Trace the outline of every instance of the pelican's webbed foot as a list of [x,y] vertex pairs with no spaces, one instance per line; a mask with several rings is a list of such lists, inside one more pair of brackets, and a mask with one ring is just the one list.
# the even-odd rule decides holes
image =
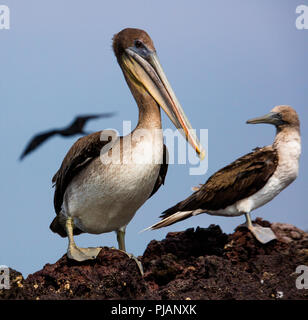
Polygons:
[[66,221],[66,231],[68,236],[69,242],[67,253],[68,258],[81,262],[82,261],[91,260],[96,259],[97,255],[98,255],[102,248],[81,248],[76,245],[74,241],[73,234],[73,219],[69,216]]
[[[117,234],[117,239],[119,247],[119,251],[120,251],[126,254],[129,258],[134,260],[136,263],[142,277],[144,274],[143,267],[141,261],[140,261],[132,254],[127,253],[125,247],[125,236],[126,226],[121,228],[116,232]],[[113,249],[115,249],[114,247]]]
[[101,250],[103,249],[101,248],[82,248],[72,245],[73,246],[69,246],[67,253],[68,258],[78,261],[83,261],[96,259],[96,258]]
[[143,266],[141,262],[142,261],[139,261],[137,257],[136,257],[132,254],[128,253],[124,250],[118,249],[114,247],[110,248],[116,250],[117,250],[122,252],[128,256],[129,258],[134,260],[137,265],[138,268],[141,275],[142,277],[144,274]]
[[125,252],[127,251],[119,250],[125,253],[129,258],[134,260],[135,262],[136,263],[142,277],[144,274],[143,266],[141,262],[142,261],[139,261],[137,257],[136,257],[132,254]]

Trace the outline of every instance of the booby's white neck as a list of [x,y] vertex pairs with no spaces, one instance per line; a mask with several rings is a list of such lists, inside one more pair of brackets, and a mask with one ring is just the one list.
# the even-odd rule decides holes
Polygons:
[[284,161],[282,162],[289,161],[298,161],[301,153],[301,140],[300,131],[298,127],[288,127],[277,131],[276,137],[274,142],[273,147],[277,150],[279,158],[279,162]]

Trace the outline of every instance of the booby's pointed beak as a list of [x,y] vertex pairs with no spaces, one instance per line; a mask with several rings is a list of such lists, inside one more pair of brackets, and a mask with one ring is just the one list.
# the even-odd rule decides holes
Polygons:
[[277,125],[280,120],[281,120],[278,113],[274,112],[271,112],[263,116],[254,118],[246,121],[247,124],[253,124],[266,123],[270,124]]
[[138,85],[143,87],[166,113],[177,129],[182,129],[180,131],[191,145],[195,149],[201,160],[205,158],[205,152],[200,143],[194,131],[174,93],[167,79],[155,52],[151,51],[140,53],[133,48],[127,48],[124,55],[122,56],[123,66],[128,76]]

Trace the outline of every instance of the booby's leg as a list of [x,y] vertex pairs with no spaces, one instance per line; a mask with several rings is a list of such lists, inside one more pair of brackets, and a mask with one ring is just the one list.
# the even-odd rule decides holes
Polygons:
[[259,242],[265,244],[275,239],[277,238],[271,228],[265,227],[263,227],[257,224],[252,224],[250,213],[245,213],[246,219],[246,226]]
[[81,248],[76,245],[73,236],[73,219],[69,216],[66,221],[66,230],[68,237],[69,243],[67,253],[68,258],[78,261],[92,260],[96,258],[102,248]]
[[142,276],[144,275],[142,263],[132,254],[130,254],[126,252],[125,243],[125,238],[126,226],[122,227],[116,231],[117,235],[118,246],[120,251],[124,252],[127,256],[135,261],[137,265]]

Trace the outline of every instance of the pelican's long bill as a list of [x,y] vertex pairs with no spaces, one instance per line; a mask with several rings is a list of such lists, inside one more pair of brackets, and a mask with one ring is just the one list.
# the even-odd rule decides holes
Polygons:
[[200,143],[195,133],[172,89],[166,77],[155,52],[152,52],[144,58],[133,50],[132,48],[126,48],[123,57],[123,65],[125,69],[137,84],[145,88],[148,92],[158,104],[166,113],[177,129],[184,129],[179,132],[184,131],[185,138],[191,145],[195,149],[201,160],[205,157],[205,152]]

